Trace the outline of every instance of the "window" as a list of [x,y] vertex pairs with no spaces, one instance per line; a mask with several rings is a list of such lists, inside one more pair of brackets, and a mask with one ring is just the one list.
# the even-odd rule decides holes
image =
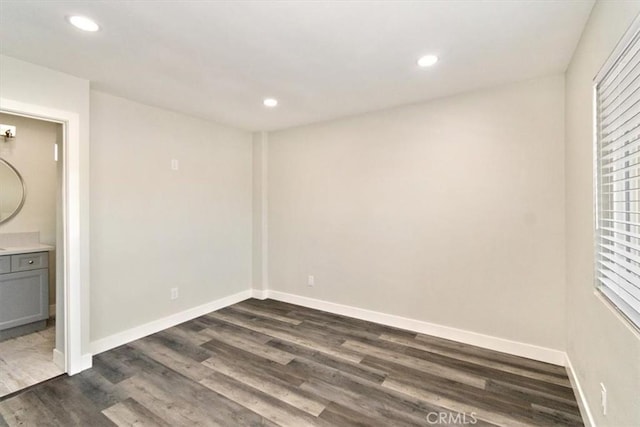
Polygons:
[[596,286],[631,322],[640,328],[640,24],[637,20],[619,44],[595,80],[595,134],[596,240]]

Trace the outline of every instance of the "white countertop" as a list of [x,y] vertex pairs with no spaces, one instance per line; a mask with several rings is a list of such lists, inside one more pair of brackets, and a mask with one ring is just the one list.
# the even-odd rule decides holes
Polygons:
[[56,248],[53,246],[41,244],[28,244],[30,245],[18,246],[0,246],[0,256],[39,252],[52,251]]

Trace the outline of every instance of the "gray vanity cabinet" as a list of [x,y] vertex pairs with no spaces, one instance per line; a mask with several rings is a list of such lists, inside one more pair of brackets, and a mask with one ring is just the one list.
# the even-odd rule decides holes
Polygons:
[[31,253],[0,256],[0,339],[21,334],[44,328],[49,315],[48,298],[48,252]]

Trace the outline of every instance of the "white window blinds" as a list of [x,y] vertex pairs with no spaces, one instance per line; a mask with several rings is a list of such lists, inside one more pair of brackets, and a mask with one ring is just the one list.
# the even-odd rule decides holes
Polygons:
[[640,327],[640,34],[637,24],[625,37],[596,79],[595,86],[596,120],[596,277],[598,287],[635,325]]

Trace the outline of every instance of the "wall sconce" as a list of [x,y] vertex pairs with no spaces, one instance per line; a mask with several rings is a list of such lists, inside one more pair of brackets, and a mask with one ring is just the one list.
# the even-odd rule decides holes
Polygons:
[[0,124],[0,135],[4,137],[4,141],[7,142],[8,140],[16,137],[16,128],[15,126]]

